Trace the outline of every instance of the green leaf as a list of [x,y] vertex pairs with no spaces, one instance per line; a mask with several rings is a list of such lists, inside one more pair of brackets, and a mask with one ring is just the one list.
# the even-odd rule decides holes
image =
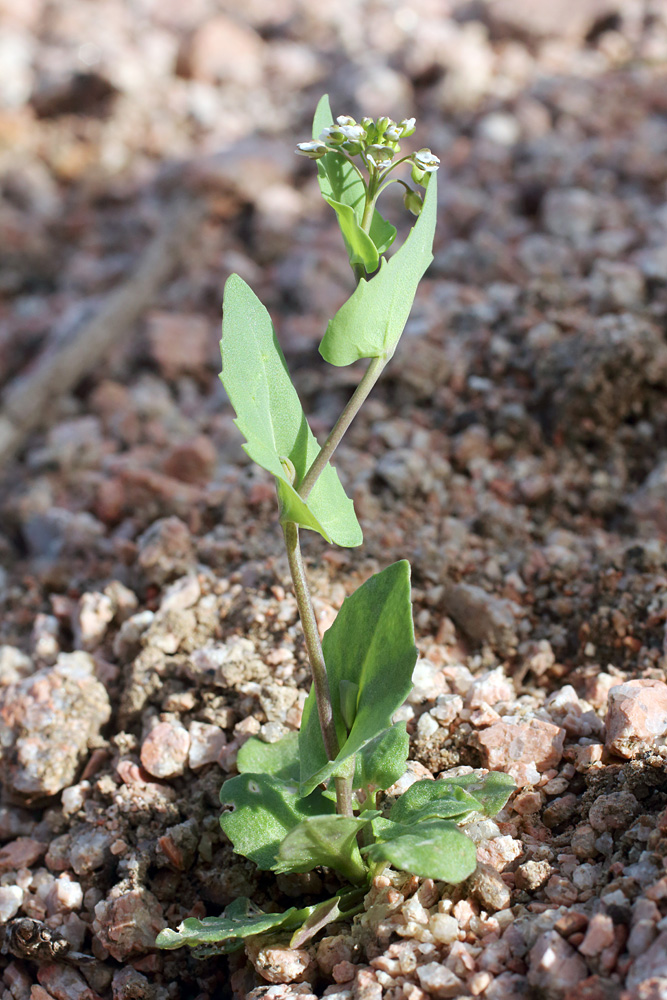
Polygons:
[[302,822],[288,833],[280,845],[276,862],[271,869],[278,873],[305,873],[318,866],[333,868],[357,885],[367,879],[367,870],[361,859],[356,839],[357,833],[379,813],[369,810],[363,817],[357,818],[338,815],[314,816]]
[[401,796],[390,811],[390,819],[395,822],[408,825],[435,818],[462,820],[473,813],[482,811],[480,802],[464,789],[445,780],[432,780],[426,779],[414,783]]
[[329,924],[335,922],[340,918],[344,920],[363,909],[363,899],[366,889],[352,889],[348,888],[339,890],[336,896],[312,907],[312,911],[303,924],[294,934],[290,940],[290,947],[294,949],[301,948],[309,940]]
[[239,773],[247,773],[271,775],[286,781],[298,781],[299,777],[298,740],[298,732],[287,734],[274,743],[267,743],[256,737],[249,738],[238,751],[237,766]]
[[351,297],[343,305],[329,323],[320,347],[320,353],[326,361],[337,366],[348,365],[361,358],[383,357],[388,359],[393,355],[410,313],[419,282],[433,258],[432,252],[437,210],[437,178],[433,173],[429,180],[422,210],[406,240],[388,262],[383,259],[379,272],[369,280],[361,280]]
[[[406,560],[395,563],[370,578],[351,596],[346,598],[333,624],[324,634],[323,649],[333,704],[334,721],[341,749],[335,761],[328,761],[322,740],[314,694],[312,689],[305,705],[299,739],[301,770],[301,791],[305,796],[319,784],[340,773],[354,755],[391,726],[391,717],[403,703],[411,688],[411,678],[417,656],[413,631],[410,596],[410,567]],[[341,710],[339,693],[343,680],[359,685],[356,712],[349,731]]]
[[335,811],[335,806],[318,792],[305,798],[299,797],[297,785],[269,775],[243,773],[225,782],[221,788],[220,798],[222,805],[234,806],[233,811],[223,812],[220,818],[220,825],[232,843],[235,851],[255,862],[261,870],[269,870],[275,864],[281,843],[289,832],[307,818]]
[[[361,227],[361,223],[365,201],[365,188],[363,180],[348,160],[340,154],[331,152],[317,160],[320,187],[323,198],[332,207],[336,213],[351,265],[362,264],[367,273],[373,273],[379,265],[379,255],[387,250],[395,238],[397,230],[375,210],[368,235]],[[313,122],[313,138],[318,139],[323,129],[334,122],[328,95],[324,95],[318,103]]]
[[394,784],[405,773],[409,747],[409,739],[404,721],[389,728],[365,745],[355,756],[356,767],[354,781],[354,788],[363,788],[369,786],[384,790]]
[[[276,476],[281,522],[291,521],[318,532],[328,541],[343,546],[355,546],[361,543],[362,535],[351,500],[347,498],[335,469],[328,464],[305,502],[295,491],[320,449],[309,427],[296,391],[293,386],[267,310],[245,282],[233,273],[225,284],[221,348],[222,364],[221,379],[237,415],[236,424],[247,440],[244,449],[255,462]],[[283,462],[287,458],[296,473],[294,486]]]
[[458,786],[473,796],[479,804],[478,811],[489,817],[496,815],[504,806],[517,786],[511,776],[502,772],[489,772],[485,775],[473,774],[467,774],[441,779],[451,785]]
[[476,868],[476,849],[474,843],[460,831],[455,823],[447,820],[434,820],[422,823],[416,829],[379,818],[373,821],[373,830],[379,840],[374,844],[362,849],[362,853],[373,863],[387,862],[397,869],[416,875],[456,884],[466,879]]
[[248,898],[240,897],[230,904],[221,917],[208,917],[201,920],[194,918],[188,918],[181,923],[177,930],[165,929],[157,936],[156,945],[164,949],[173,949],[185,946],[193,948],[215,944],[218,948],[212,949],[208,953],[228,953],[240,948],[243,938],[281,928],[290,929],[307,919],[314,907],[297,910],[294,906],[283,913],[265,913]]

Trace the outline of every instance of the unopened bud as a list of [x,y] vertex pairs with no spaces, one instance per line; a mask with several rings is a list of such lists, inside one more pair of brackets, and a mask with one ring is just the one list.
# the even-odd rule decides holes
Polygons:
[[376,125],[378,136],[381,137],[389,126],[395,124],[390,118],[386,116],[382,116],[376,120]]
[[416,120],[414,117],[409,119],[404,119],[400,122],[398,127],[401,129],[401,137],[406,137],[410,136],[415,133],[415,129]]
[[327,148],[325,144],[317,140],[299,143],[295,151],[298,155],[302,155],[312,159],[318,159],[327,153]]
[[345,115],[341,115],[343,116],[338,116],[336,120],[339,126],[351,126],[356,125],[356,121],[353,117]]
[[340,145],[345,141],[346,137],[344,133],[340,127],[336,125],[332,125],[323,129],[319,137],[320,141],[335,145]]
[[406,189],[404,197],[404,206],[414,215],[418,217],[423,206],[423,200],[418,193],[410,189]]

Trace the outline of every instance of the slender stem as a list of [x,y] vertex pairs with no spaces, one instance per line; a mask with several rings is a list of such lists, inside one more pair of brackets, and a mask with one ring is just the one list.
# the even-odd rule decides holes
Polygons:
[[334,782],[337,800],[337,812],[342,815],[353,816],[353,802],[352,789],[353,777],[335,777]]
[[289,565],[312,673],[319,719],[326,752],[329,759],[334,761],[339,751],[339,747],[332,714],[331,700],[325,663],[314,611],[308,587],[300,548],[298,526],[292,522],[286,522],[283,527]]
[[341,414],[323,446],[308,470],[298,489],[299,496],[303,499],[307,498],[317,480],[331,458],[348,428],[377,381],[388,360],[382,356],[372,358],[364,375]]

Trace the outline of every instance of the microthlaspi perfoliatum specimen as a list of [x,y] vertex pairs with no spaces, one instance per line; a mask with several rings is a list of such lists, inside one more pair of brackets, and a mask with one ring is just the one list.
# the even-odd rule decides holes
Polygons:
[[[348,883],[335,896],[307,907],[266,914],[247,898],[236,899],[220,917],[188,918],[175,930],[162,930],[156,942],[162,949],[188,945],[201,956],[234,952],[249,937],[279,935],[299,947],[331,922],[349,918],[360,910],[371,879],[387,866],[456,885],[476,869],[475,845],[459,826],[471,817],[492,816],[503,807],[515,785],[507,774],[493,772],[417,782],[385,809],[378,797],[407,771],[408,739],[405,723],[392,720],[410,692],[417,654],[412,623],[409,564],[401,559],[370,578],[347,599],[321,642],[306,578],[299,538],[300,529],[311,529],[338,546],[357,547],[363,538],[353,505],[330,461],[341,439],[398,346],[421,279],[431,262],[436,219],[438,158],[427,148],[401,155],[400,142],[415,132],[415,120],[333,118],[327,96],[320,100],[314,118],[312,139],[298,144],[297,153],[316,160],[321,194],[335,212],[357,286],[328,324],[319,348],[324,361],[339,367],[368,358],[366,371],[322,448],[312,432],[294,388],[268,312],[244,280],[231,274],[224,289],[221,379],[232,404],[248,456],[275,478],[280,519],[313,679],[298,733],[290,733],[272,744],[252,737],[238,750],[238,774],[223,784],[221,826],[237,853],[275,874],[306,873],[318,867],[333,869]],[[404,205],[417,218],[401,246],[387,259],[384,255],[396,239],[396,229],[378,212],[378,197],[393,182],[404,187]],[[400,165],[410,166],[410,183],[391,174]]]

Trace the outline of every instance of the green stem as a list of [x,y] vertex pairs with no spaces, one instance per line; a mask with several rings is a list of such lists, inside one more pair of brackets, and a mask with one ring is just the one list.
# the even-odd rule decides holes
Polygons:
[[[283,527],[288,560],[312,673],[317,709],[324,746],[329,760],[333,760],[338,756],[339,746],[333,716],[330,690],[318,628],[305,573],[299,540],[298,526],[292,522],[287,522]],[[347,778],[337,779],[335,781],[337,804],[337,812],[341,815],[352,816],[352,780]]]
[[347,430],[377,381],[388,360],[383,356],[371,358],[370,364],[352,396],[345,407],[317,456],[308,470],[297,491],[300,497],[305,500],[308,496],[322,472],[333,455],[341,440]]

